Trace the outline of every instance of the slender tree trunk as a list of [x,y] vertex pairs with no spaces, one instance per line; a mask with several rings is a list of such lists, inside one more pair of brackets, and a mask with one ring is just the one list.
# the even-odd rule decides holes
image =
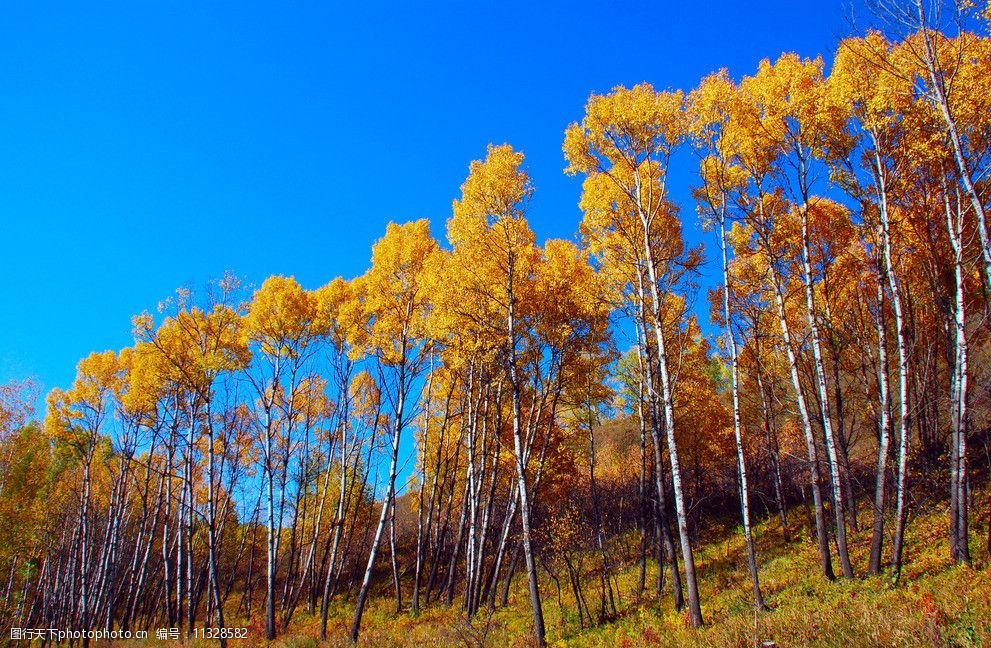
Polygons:
[[[482,517],[481,534],[479,540],[476,569],[477,576],[470,609],[472,614],[477,613],[484,595],[482,578],[484,570],[485,556],[485,548],[488,537],[496,499],[496,488],[499,481],[499,469],[502,446],[498,432],[501,427],[501,417],[497,414],[496,421],[490,426],[486,426],[485,442],[482,447],[488,447],[488,438],[493,437],[494,448],[492,456],[489,484]],[[495,398],[495,408],[497,412],[501,412],[502,395],[502,380],[497,387],[497,392]],[[488,399],[485,410],[486,421],[489,415]],[[487,431],[491,428],[491,433]]]
[[595,418],[592,401],[591,369],[586,376],[587,386],[587,394],[586,398],[588,433],[590,482],[593,510],[593,526],[597,548],[600,555],[600,604],[599,623],[603,623],[606,619],[607,613],[606,607],[607,595],[612,616],[616,614],[616,609],[611,584],[610,576],[611,572],[606,550],[602,521],[601,505],[598,492],[595,473],[596,463],[596,450],[594,430]]
[[892,548],[891,569],[896,580],[901,570],[904,529],[907,516],[907,459],[909,451],[909,409],[908,396],[909,359],[906,324],[902,306],[902,295],[899,276],[892,261],[892,246],[885,171],[877,147],[877,140],[875,136],[875,178],[878,184],[882,238],[882,250],[884,257],[884,270],[887,277],[895,318],[899,363],[898,375],[899,391],[898,462],[896,494],[896,506],[895,529]]
[[[477,577],[475,572],[476,560],[476,552],[480,550],[478,543],[478,512],[480,495],[478,457],[478,408],[484,390],[478,386],[478,398],[476,395],[475,363],[471,362],[468,367],[466,403],[466,419],[468,460],[466,466],[466,479],[468,498],[466,504],[468,508],[468,531],[465,562],[465,605],[468,618],[473,616],[471,605],[472,594]],[[476,382],[481,383],[480,379]]]
[[466,483],[463,495],[458,530],[455,542],[452,548],[451,556],[448,569],[442,589],[446,590],[446,604],[450,607],[453,603],[453,599],[459,554],[464,538],[464,533],[467,525],[468,507],[468,487]]
[[[691,623],[695,628],[703,625],[693,552],[688,532],[686,511],[682,489],[682,481],[676,441],[672,385],[668,369],[668,357],[663,329],[662,310],[652,252],[647,235],[644,250],[650,288],[654,331],[657,345],[657,362],[661,384],[661,393],[664,411],[664,423],[672,472],[671,476],[683,559],[685,568],[685,577],[688,593],[688,601]],[[643,215],[641,218],[645,233],[650,231],[650,222]],[[658,473],[662,472],[658,464]]]
[[661,418],[654,380],[654,354],[649,342],[646,327],[646,301],[642,278],[642,273],[638,273],[638,294],[640,311],[637,326],[642,327],[637,336],[644,341],[645,369],[641,375],[642,385],[645,384],[648,400],[648,410],[650,414],[650,428],[655,460],[654,481],[657,505],[655,530],[658,559],[657,588],[657,595],[660,602],[663,588],[663,565],[662,548],[671,566],[673,597],[676,610],[680,611],[684,605],[683,589],[672,535],[669,524],[664,482],[663,456],[660,432]]
[[395,419],[392,438],[388,486],[385,500],[382,505],[382,510],[370,550],[369,557],[360,589],[358,595],[352,627],[350,633],[351,641],[357,643],[361,621],[371,582],[373,568],[391,504],[395,496],[395,483],[397,475],[400,438],[404,422],[403,418],[406,396],[406,388],[407,378],[405,374],[405,366],[400,366],[398,383],[400,387],[396,395],[395,408]]
[[818,391],[825,439],[835,513],[837,546],[844,578],[854,578],[854,573],[850,562],[846,534],[845,503],[841,480],[836,438],[833,428],[818,326],[814,299],[808,216],[808,202],[799,209],[802,227],[802,255],[803,279],[814,364],[815,383]]
[[517,348],[515,312],[516,301],[513,284],[515,272],[515,255],[510,251],[509,259],[507,292],[509,304],[507,321],[508,325],[508,341],[509,369],[512,397],[513,418],[512,423],[523,536],[523,547],[528,576],[529,587],[534,620],[535,643],[540,648],[546,645],[543,613],[537,575],[537,568],[532,543],[531,516],[531,506],[529,488],[527,481],[525,457],[528,453],[523,441],[521,425],[521,390],[517,364]]
[[760,588],[756,557],[750,519],[747,475],[741,428],[739,396],[738,357],[735,335],[733,331],[729,295],[730,290],[726,232],[725,227],[725,215],[720,213],[720,245],[722,256],[723,284],[723,313],[726,324],[726,336],[730,351],[731,371],[731,384],[733,407],[734,433],[737,456],[737,464],[740,483],[740,495],[742,519],[755,605],[760,610],[768,610]]
[[515,486],[512,489],[507,506],[507,510],[503,520],[499,544],[497,549],[490,579],[487,590],[488,598],[488,610],[493,611],[496,605],[496,592],[501,568],[505,554],[506,547],[508,546],[509,536],[516,513],[518,504],[518,492]]
[[[426,400],[424,408],[423,431],[421,462],[423,479],[421,481],[418,498],[417,533],[414,579],[411,606],[411,610],[414,615],[418,614],[420,610],[419,602],[423,564],[425,555],[425,545],[429,535],[429,529],[432,519],[434,499],[440,465],[439,458],[435,463],[434,468],[433,483],[426,520],[424,518],[424,509],[427,504],[424,495],[426,488],[428,439],[434,379],[434,353],[431,349],[429,371],[426,392]],[[443,428],[438,437],[438,456],[443,446]]]
[[272,440],[273,436],[271,412],[268,412],[265,436],[265,483],[268,513],[267,518],[267,537],[266,541],[267,551],[266,576],[266,605],[265,609],[266,637],[270,642],[276,638],[275,609],[275,578],[277,554],[275,515],[274,462]]
[[[769,459],[771,465],[775,491],[775,498],[782,527],[783,540],[787,543],[791,542],[791,537],[787,515],[787,511],[779,458],[779,450],[774,426],[771,399],[765,390],[759,358],[756,373],[756,378],[760,401],[765,442]],[[755,352],[759,354],[759,349]]]
[[[215,514],[216,509],[215,504],[214,473],[215,454],[214,449],[214,427],[212,422],[210,408],[208,404],[206,414],[208,420],[207,429],[209,434],[208,441],[208,470],[207,474],[208,484],[207,520],[208,530],[208,553],[210,586],[216,617],[217,627],[225,628],[223,609],[223,603],[220,590],[216,556],[217,536]],[[226,636],[222,634],[220,640],[221,647],[226,648],[227,642]]]
[[396,535],[395,530],[395,519],[396,499],[394,495],[390,508],[389,521],[390,543],[390,559],[393,576],[393,581],[396,600],[396,614],[402,613],[402,597],[397,549]]
[[197,413],[193,412],[188,423],[185,474],[185,487],[186,491],[185,502],[185,520],[184,537],[186,557],[186,593],[187,637],[191,637],[195,627],[196,615],[196,596],[194,590],[194,569],[193,560],[194,556],[192,546],[195,502],[193,492],[193,459],[195,426],[198,418]]
[[947,228],[954,255],[954,279],[955,283],[953,327],[954,353],[953,372],[951,378],[951,418],[952,436],[950,458],[950,530],[951,558],[957,563],[970,564],[968,517],[966,442],[967,434],[968,356],[964,294],[963,239],[963,220],[958,197],[956,218],[953,217],[949,196],[944,194],[944,204]]
[[884,517],[885,512],[887,465],[891,434],[890,399],[888,384],[887,334],[884,319],[884,297],[883,280],[884,271],[879,262],[877,281],[877,306],[876,325],[878,334],[879,366],[878,385],[880,401],[879,445],[877,461],[872,538],[868,572],[873,575],[880,574],[883,545]]
[[[841,347],[835,340],[835,334],[830,330],[827,337],[830,350],[830,361],[833,384],[833,399],[835,404],[836,414],[837,443],[836,448],[841,476],[843,481],[843,491],[845,498],[845,511],[848,524],[854,532],[859,532],[859,527],[855,494],[849,458],[848,440],[845,432],[847,414],[842,390],[840,360]],[[828,293],[823,297],[826,321],[831,321],[831,315],[828,301],[830,297]],[[856,422],[853,420],[850,426],[852,430]]]
[[792,381],[796,394],[796,399],[804,431],[811,477],[811,487],[815,512],[815,521],[820,557],[820,563],[823,574],[829,581],[835,578],[832,567],[828,536],[822,499],[818,455],[808,410],[798,371],[798,365],[790,334],[790,328],[787,322],[784,299],[779,278],[773,264],[770,267],[771,277],[784,344],[788,357]]
[[78,622],[81,629],[90,630],[90,620],[88,615],[89,601],[90,596],[88,574],[89,569],[88,558],[90,550],[89,543],[89,524],[88,526],[90,491],[90,467],[92,459],[92,451],[84,458],[82,491],[79,516],[80,522],[80,546],[78,562],[78,570],[80,587],[79,592]]
[[[639,434],[640,466],[638,486],[639,503],[638,520],[640,533],[639,568],[638,583],[636,592],[638,599],[642,597],[645,589],[647,542],[647,502],[646,469],[646,413],[643,403],[644,399],[643,380],[640,381],[637,406],[639,423]],[[640,346],[638,342],[637,349],[638,359],[640,359],[641,370],[643,374],[643,365]]]
[[[341,479],[339,485],[340,489],[334,523],[333,537],[328,566],[323,588],[321,607],[321,629],[320,636],[322,640],[326,638],[326,628],[329,603],[331,596],[331,588],[336,568],[338,553],[345,523],[347,488],[347,465],[343,448],[347,445],[342,443],[342,462],[340,467]],[[342,441],[344,438],[344,432],[342,432]]]

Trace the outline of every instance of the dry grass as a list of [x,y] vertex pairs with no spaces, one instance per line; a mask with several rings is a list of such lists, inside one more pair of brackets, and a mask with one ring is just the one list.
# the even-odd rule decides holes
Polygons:
[[[755,615],[741,532],[731,529],[703,546],[697,553],[705,628],[691,629],[685,613],[674,612],[669,589],[659,602],[653,597],[634,601],[637,571],[634,565],[617,574],[619,617],[598,627],[580,629],[570,594],[563,591],[560,607],[552,583],[542,582],[548,643],[553,646],[617,646],[627,648],[654,646],[759,646],[761,641],[772,640],[779,646],[991,646],[991,568],[983,551],[987,519],[972,521],[974,567],[953,566],[949,558],[946,511],[937,503],[910,522],[905,551],[905,569],[897,585],[887,576],[828,582],[819,575],[817,546],[801,528],[792,543],[784,544],[776,519],[756,527],[762,589],[773,610]],[[365,614],[359,646],[389,647],[430,646],[497,647],[532,646],[532,624],[525,579],[518,577],[508,606],[490,615],[483,611],[470,623],[457,607],[431,606],[416,617],[408,613],[396,615],[393,599],[382,598],[371,600]],[[326,643],[318,640],[318,617],[298,613],[290,633],[272,645],[288,648],[349,646],[347,638],[353,610],[349,602],[332,605]],[[850,535],[854,569],[865,570],[869,551],[870,528]],[[586,584],[586,598],[594,608],[598,595],[596,579]],[[260,632],[252,632],[248,640],[235,645],[259,645]],[[861,519],[863,528],[871,521],[865,511]],[[654,576],[652,564],[647,581]]]

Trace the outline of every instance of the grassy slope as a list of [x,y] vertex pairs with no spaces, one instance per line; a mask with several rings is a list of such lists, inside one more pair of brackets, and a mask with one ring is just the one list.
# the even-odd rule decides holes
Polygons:
[[[741,533],[732,531],[704,545],[698,555],[703,612],[708,626],[697,631],[687,626],[686,616],[673,611],[669,593],[658,608],[656,600],[632,601],[638,571],[634,565],[620,573],[621,617],[596,628],[580,631],[571,597],[563,591],[561,608],[551,581],[543,583],[549,644],[575,646],[745,646],[773,638],[779,645],[860,646],[991,645],[991,570],[984,550],[986,518],[972,521],[974,568],[951,566],[946,536],[947,516],[943,508],[932,508],[910,521],[901,583],[892,587],[884,577],[828,583],[818,573],[818,554],[805,529],[800,539],[785,546],[775,520],[757,526],[762,587],[774,610],[754,617]],[[487,630],[485,646],[529,646],[530,614],[525,582],[518,578],[509,607],[496,613],[487,623],[485,613],[470,627],[454,610],[433,608],[417,618],[394,615],[394,600],[377,599],[366,615],[361,644],[371,646],[476,645]],[[343,645],[350,619],[350,606],[343,606],[333,614],[330,645]],[[293,636],[283,641],[284,646],[314,645],[315,621],[301,617]],[[871,531],[865,528],[851,536],[854,565],[862,570],[866,565]],[[597,584],[586,584],[585,597],[594,610],[598,595]],[[866,511],[861,511],[861,527],[870,523]],[[793,518],[805,514],[796,508]]]
[[[943,507],[936,505],[910,520],[902,580],[894,587],[886,577],[828,582],[818,575],[818,550],[804,527],[791,544],[784,544],[776,518],[756,527],[762,588],[774,611],[757,615],[756,625],[741,533],[731,528],[705,544],[697,553],[705,628],[697,630],[688,627],[687,616],[673,611],[669,589],[658,607],[657,599],[632,600],[638,574],[634,564],[618,574],[620,618],[590,629],[580,630],[569,591],[563,591],[561,606],[551,580],[542,582],[548,641],[551,646],[752,646],[764,640],[775,640],[778,646],[991,646],[991,566],[984,551],[987,534],[984,506],[974,513],[971,548],[976,561],[973,568],[951,566],[946,536],[947,516]],[[529,602],[525,579],[517,576],[509,606],[489,617],[484,612],[470,625],[459,615],[460,607],[433,606],[415,619],[408,613],[396,616],[394,599],[372,599],[364,617],[360,646],[532,646]],[[288,647],[317,646],[317,619],[303,612],[295,617],[291,632],[274,645]],[[332,607],[327,646],[345,646],[353,608],[348,602]],[[851,535],[852,559],[857,570],[866,567],[870,536],[869,527]],[[585,584],[585,597],[594,612],[598,599],[597,578]],[[261,628],[256,619],[248,643],[260,643]],[[791,512],[795,522],[806,513],[798,507]],[[861,527],[871,523],[866,511],[861,511]],[[648,582],[655,576],[651,565]]]

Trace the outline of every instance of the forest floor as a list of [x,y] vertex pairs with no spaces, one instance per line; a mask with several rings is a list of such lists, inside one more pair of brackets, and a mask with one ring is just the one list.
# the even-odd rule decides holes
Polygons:
[[[541,582],[548,646],[715,646],[760,646],[763,641],[775,641],[777,646],[991,646],[991,562],[988,558],[986,496],[978,492],[971,527],[972,567],[952,565],[947,540],[948,518],[945,502],[930,501],[909,520],[901,580],[893,586],[889,576],[826,581],[819,570],[817,545],[809,535],[803,506],[792,509],[789,523],[796,526],[791,543],[785,543],[777,517],[755,526],[761,587],[772,611],[755,613],[743,539],[740,527],[706,532],[712,538],[696,551],[704,628],[690,628],[687,613],[674,611],[668,580],[660,604],[651,589],[656,573],[656,563],[648,562],[647,593],[639,602],[635,596],[639,571],[636,563],[622,567],[616,577],[618,615],[600,624],[581,628],[571,590],[563,574],[561,595],[545,571]],[[395,598],[383,596],[371,599],[364,616],[359,646],[532,646],[532,617],[525,575],[517,574],[507,606],[489,614],[483,609],[470,624],[457,603],[452,607],[433,604],[418,616],[395,613]],[[327,642],[318,642],[318,618],[303,611],[295,617],[290,631],[271,645],[286,648],[346,646],[353,610],[350,601],[331,607]],[[866,570],[871,532],[869,510],[860,510],[860,531],[850,534],[851,559],[858,574]],[[594,616],[599,608],[599,578],[593,576],[584,585],[584,596]],[[259,645],[260,626],[256,619],[248,640],[232,643]],[[839,564],[834,554],[834,569],[839,573]],[[890,535],[884,551],[890,551]]]

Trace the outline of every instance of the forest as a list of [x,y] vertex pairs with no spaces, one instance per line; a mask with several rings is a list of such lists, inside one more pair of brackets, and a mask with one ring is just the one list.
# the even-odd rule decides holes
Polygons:
[[[29,379],[0,385],[0,627],[144,631],[177,627],[180,638],[238,644],[243,626],[250,644],[307,645],[545,645],[591,637],[601,645],[804,643],[813,640],[757,632],[758,619],[787,615],[780,565],[809,565],[808,588],[860,596],[911,596],[913,579],[953,574],[951,584],[908,605],[931,622],[926,634],[861,637],[865,644],[977,645],[991,640],[991,487],[991,228],[987,221],[991,161],[991,7],[961,6],[938,22],[921,2],[890,8],[887,24],[839,42],[831,64],[786,53],[738,79],[717,70],[686,92],[641,84],[592,95],[563,135],[564,172],[583,180],[575,239],[538,241],[526,213],[539,179],[529,176],[524,154],[508,144],[493,145],[469,167],[439,241],[427,220],[387,225],[365,273],[307,289],[290,276],[271,276],[255,289],[228,275],[201,290],[184,289],[132,320],[134,345],[82,358],[73,385],[47,393],[45,412],[37,412],[38,387]],[[676,203],[669,180],[672,161],[693,166],[692,202]],[[705,246],[686,243],[683,224],[699,217],[709,235]],[[635,617],[640,625],[632,642],[607,633]],[[422,621],[459,634],[416,635]],[[948,597],[967,607],[958,619],[943,604]],[[707,635],[741,617],[734,635]],[[728,587],[736,598],[731,611],[719,597]]]

